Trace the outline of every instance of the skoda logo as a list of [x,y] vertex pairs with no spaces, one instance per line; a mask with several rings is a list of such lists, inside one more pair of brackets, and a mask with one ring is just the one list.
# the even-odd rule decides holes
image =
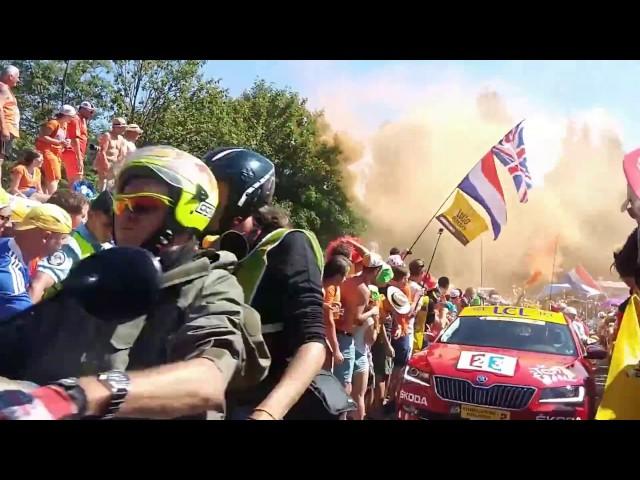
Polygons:
[[479,384],[483,384],[487,382],[488,381],[488,377],[483,375],[478,375],[476,378],[476,382]]

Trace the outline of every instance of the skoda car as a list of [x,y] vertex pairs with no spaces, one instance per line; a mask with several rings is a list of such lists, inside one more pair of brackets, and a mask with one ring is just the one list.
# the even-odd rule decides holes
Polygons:
[[561,314],[532,308],[483,306],[465,308],[454,322],[447,327],[429,347],[413,356],[408,365],[397,399],[397,418],[405,420],[432,419],[544,420],[582,420],[594,418],[596,390],[592,360],[605,358],[606,352],[599,345],[584,347]]

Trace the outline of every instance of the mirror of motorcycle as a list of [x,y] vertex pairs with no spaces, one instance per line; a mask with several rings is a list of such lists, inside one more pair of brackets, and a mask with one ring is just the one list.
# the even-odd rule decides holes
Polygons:
[[239,261],[246,257],[249,252],[249,246],[245,237],[240,233],[233,231],[226,231],[220,238],[220,250],[228,251],[234,254]]
[[117,247],[98,252],[84,259],[73,268],[67,278],[62,283],[62,287],[58,295],[69,296],[75,300],[90,314],[102,320],[115,321],[134,318],[143,314],[157,301],[161,287],[161,266],[155,257],[149,252],[141,248]]

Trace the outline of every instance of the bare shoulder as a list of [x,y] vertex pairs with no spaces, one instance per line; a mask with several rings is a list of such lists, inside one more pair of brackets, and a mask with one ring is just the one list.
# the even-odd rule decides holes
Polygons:
[[368,301],[370,296],[370,292],[368,286],[364,283],[360,283],[357,288],[357,295],[359,299],[359,300]]

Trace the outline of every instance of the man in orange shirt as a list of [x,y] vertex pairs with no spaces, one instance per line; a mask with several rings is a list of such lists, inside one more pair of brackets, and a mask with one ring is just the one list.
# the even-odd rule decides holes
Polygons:
[[0,181],[1,179],[1,168],[3,161],[11,156],[14,139],[19,137],[19,128],[20,114],[16,99],[12,92],[12,88],[16,86],[19,80],[19,70],[15,67],[10,65],[4,68],[0,74]]
[[99,139],[99,151],[94,164],[96,170],[98,174],[98,191],[103,191],[107,189],[115,177],[116,172],[126,153],[126,142],[123,135],[127,128],[127,124],[125,119],[121,117],[117,117],[112,120],[112,128],[110,132],[106,132],[101,135]]
[[62,162],[61,157],[63,149],[69,146],[70,142],[66,138],[66,129],[67,125],[76,114],[76,109],[68,105],[63,105],[53,120],[51,120],[42,125],[38,136],[35,143],[35,147],[43,155],[43,160],[42,173],[44,174],[45,182],[43,188],[46,194],[51,195],[57,190],[59,182],[61,179],[61,166]]
[[88,121],[92,119],[95,112],[95,109],[89,101],[83,101],[80,106],[77,114],[69,123],[67,127],[67,137],[70,141],[70,146],[63,151],[62,158],[64,165],[66,177],[70,185],[83,178],[84,170],[84,160],[86,153],[88,138]]

